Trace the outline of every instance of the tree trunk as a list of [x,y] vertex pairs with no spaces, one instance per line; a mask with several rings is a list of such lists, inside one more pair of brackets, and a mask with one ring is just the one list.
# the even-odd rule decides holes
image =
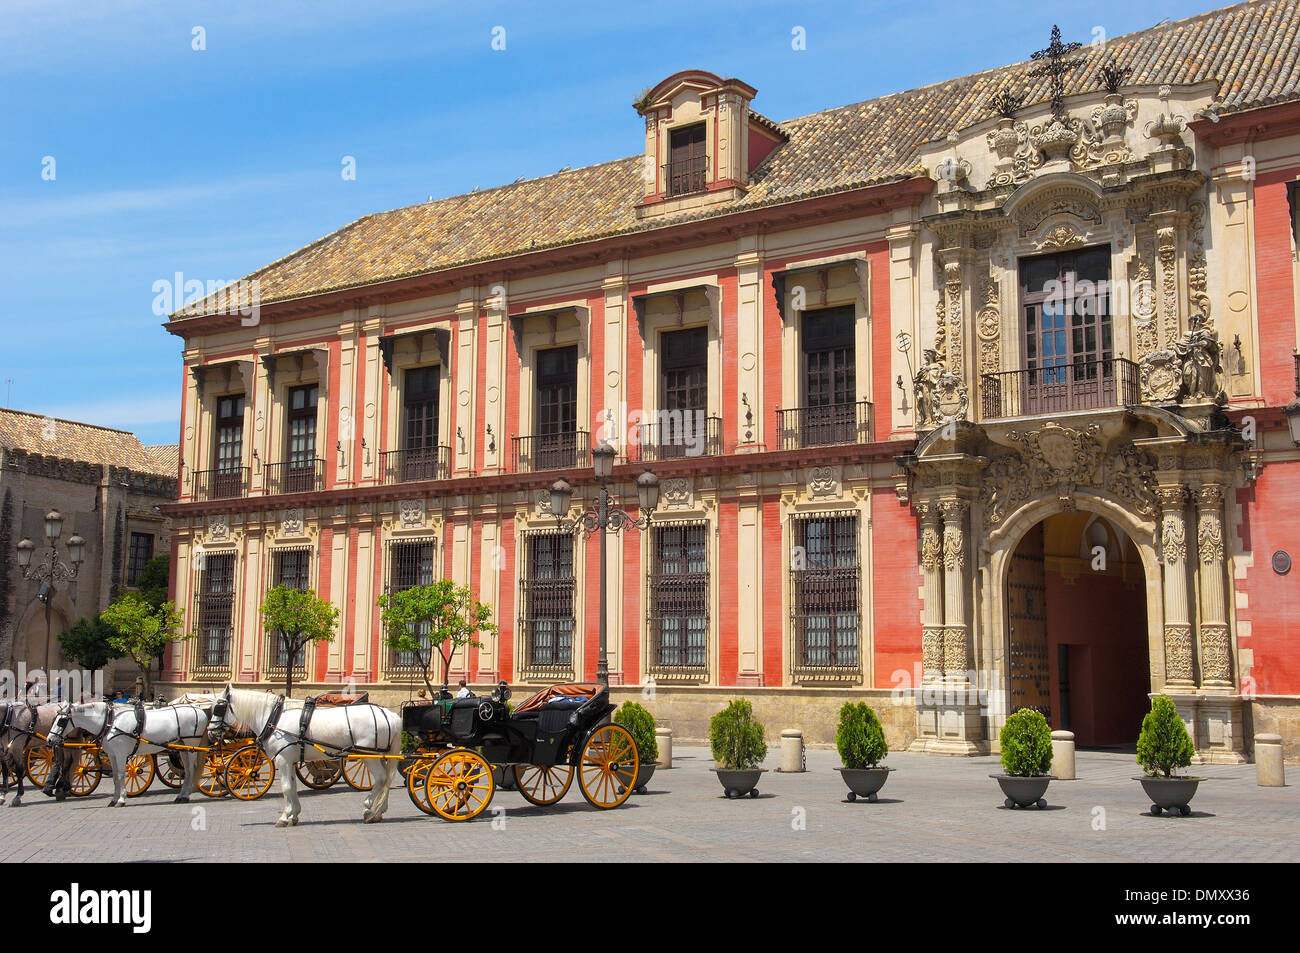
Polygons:
[[294,657],[296,653],[293,641],[286,635],[282,633],[281,637],[286,651],[286,665],[285,698],[291,698],[292,686],[292,678]]

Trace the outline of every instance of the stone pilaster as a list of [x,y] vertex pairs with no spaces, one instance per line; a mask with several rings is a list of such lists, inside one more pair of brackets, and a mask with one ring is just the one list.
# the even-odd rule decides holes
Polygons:
[[1164,569],[1164,631],[1166,688],[1179,692],[1191,690],[1195,685],[1195,659],[1187,579],[1187,547],[1185,517],[1187,491],[1184,486],[1165,486],[1159,487],[1157,494],[1161,508],[1161,543],[1160,554]]

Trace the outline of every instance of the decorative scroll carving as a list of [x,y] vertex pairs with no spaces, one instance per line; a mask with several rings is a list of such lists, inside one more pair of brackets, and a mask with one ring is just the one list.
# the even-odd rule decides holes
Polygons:
[[1207,509],[1200,512],[1198,522],[1198,530],[1197,543],[1201,562],[1207,564],[1216,564],[1222,561],[1224,557],[1224,546],[1221,523],[1217,513]]
[[945,569],[952,571],[959,571],[965,568],[965,557],[964,534],[960,526],[950,525],[945,527],[943,547]]
[[207,537],[209,541],[229,540],[230,536],[230,520],[227,514],[209,515],[207,519]]
[[1165,349],[1148,352],[1143,358],[1140,367],[1140,383],[1143,399],[1153,403],[1176,402],[1180,395],[1182,374],[1181,363],[1174,351]]
[[1232,674],[1231,644],[1228,625],[1219,623],[1202,624],[1200,631],[1201,637],[1201,662],[1203,680],[1231,683]]
[[950,626],[944,628],[943,663],[944,672],[949,675],[966,672],[971,668],[967,647],[968,643],[966,628],[962,626]]
[[1047,234],[1039,245],[1039,249],[1066,248],[1084,244],[1086,239],[1073,229],[1065,225],[1058,225]]
[[1204,230],[1206,221],[1207,207],[1203,200],[1194,200],[1188,206],[1190,218],[1188,230],[1190,246],[1188,258],[1188,284],[1192,306],[1209,318],[1210,312]]
[[1163,518],[1161,530],[1161,546],[1164,562],[1169,565],[1180,563],[1186,558],[1186,548],[1185,529],[1181,513],[1167,513]]
[[687,509],[693,505],[693,488],[689,478],[681,477],[665,479],[661,486],[661,498],[666,509]]
[[1162,227],[1157,229],[1156,237],[1161,276],[1161,287],[1159,295],[1159,309],[1161,317],[1162,337],[1166,343],[1171,343],[1178,338],[1179,328],[1179,318],[1177,292],[1177,278],[1175,264],[1177,241],[1177,233],[1175,227]]
[[944,265],[944,291],[946,300],[948,356],[947,367],[959,369],[963,367],[963,320],[961,264],[955,260]]
[[922,630],[923,670],[923,678],[927,680],[942,677],[944,666],[944,629],[940,626],[923,626]]
[[984,281],[983,292],[983,305],[976,317],[976,331],[980,344],[980,357],[979,362],[980,372],[984,374],[998,373],[1001,364],[999,347],[1000,325],[1000,295],[998,283],[991,275],[987,275]]
[[1190,625],[1166,625],[1164,635],[1166,677],[1168,681],[1191,683],[1194,677],[1192,631]]
[[302,508],[289,508],[284,511],[281,522],[281,536],[301,536],[304,532],[304,517]]
[[1042,428],[1032,431],[1012,431],[1008,436],[1012,442],[1019,445],[1021,453],[1029,467],[1035,485],[1044,488],[1056,487],[1062,483],[1095,485],[1101,454],[1101,448],[1097,438],[1101,428],[1094,422],[1082,430],[1065,427],[1054,421],[1049,421]]
[[1027,237],[1036,231],[1049,218],[1060,215],[1069,215],[1088,225],[1100,225],[1102,221],[1101,209],[1087,195],[1081,194],[1077,188],[1070,194],[1051,193],[1029,204],[1015,216],[1021,237]]
[[1142,516],[1150,517],[1155,514],[1157,502],[1155,493],[1156,485],[1154,470],[1145,453],[1130,443],[1121,446],[1107,456],[1105,463],[1106,476],[1105,487],[1116,496],[1126,501]]
[[1159,347],[1154,288],[1154,266],[1155,246],[1151,239],[1143,239],[1138,242],[1137,261],[1137,293],[1134,298],[1132,315],[1135,331],[1135,356],[1140,361]]
[[425,526],[425,510],[423,500],[417,499],[399,501],[399,519],[401,528],[416,528]]
[[807,492],[810,498],[815,499],[831,497],[838,498],[841,494],[841,486],[840,471],[838,467],[829,466],[811,468],[807,485]]
[[927,523],[924,527],[922,533],[921,560],[923,568],[928,572],[936,571],[939,567],[942,548],[939,535],[934,526]]

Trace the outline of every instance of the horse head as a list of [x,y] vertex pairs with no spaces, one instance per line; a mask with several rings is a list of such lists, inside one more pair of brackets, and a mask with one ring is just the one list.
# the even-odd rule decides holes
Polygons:
[[231,698],[232,686],[228,683],[222,693],[216,696],[209,719],[207,732],[209,743],[217,743],[228,729],[234,726],[235,720],[231,712]]

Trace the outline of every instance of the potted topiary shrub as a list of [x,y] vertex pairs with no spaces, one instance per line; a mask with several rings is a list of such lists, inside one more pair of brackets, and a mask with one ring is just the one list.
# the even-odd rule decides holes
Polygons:
[[655,720],[649,711],[638,703],[631,701],[626,701],[614,716],[613,721],[627,729],[632,736],[637,748],[639,760],[638,772],[633,788],[635,793],[644,793],[646,785],[651,779],[658,764],[658,747],[655,736]]
[[763,725],[754,719],[749,700],[739,699],[733,701],[724,709],[713,716],[710,723],[710,740],[712,753],[718,767],[714,768],[727,798],[738,798],[748,794],[752,797],[758,796],[757,784],[763,769],[759,767],[767,753]]
[[1052,762],[1051,731],[1044,716],[1034,709],[1020,709],[1009,716],[1000,734],[1001,761],[1005,774],[989,775],[997,780],[1005,796],[1004,805],[1011,810],[1017,807],[1025,808],[1035,805],[1041,809],[1047,807],[1044,796],[1051,778],[1048,772]]
[[877,801],[877,793],[884,785],[892,768],[878,766],[878,762],[886,756],[889,751],[880,722],[872,708],[866,702],[847,703],[841,708],[836,736],[836,745],[844,765],[838,769],[849,789],[848,800],[852,801],[861,796],[872,802]]
[[1175,769],[1189,766],[1194,752],[1194,746],[1173,701],[1167,696],[1160,695],[1153,698],[1151,711],[1144,716],[1137,744],[1136,759],[1146,772],[1145,776],[1137,778],[1151,802],[1151,815],[1159,816],[1167,809],[1173,814],[1176,810],[1184,816],[1192,814],[1189,804],[1203,778],[1174,775]]

